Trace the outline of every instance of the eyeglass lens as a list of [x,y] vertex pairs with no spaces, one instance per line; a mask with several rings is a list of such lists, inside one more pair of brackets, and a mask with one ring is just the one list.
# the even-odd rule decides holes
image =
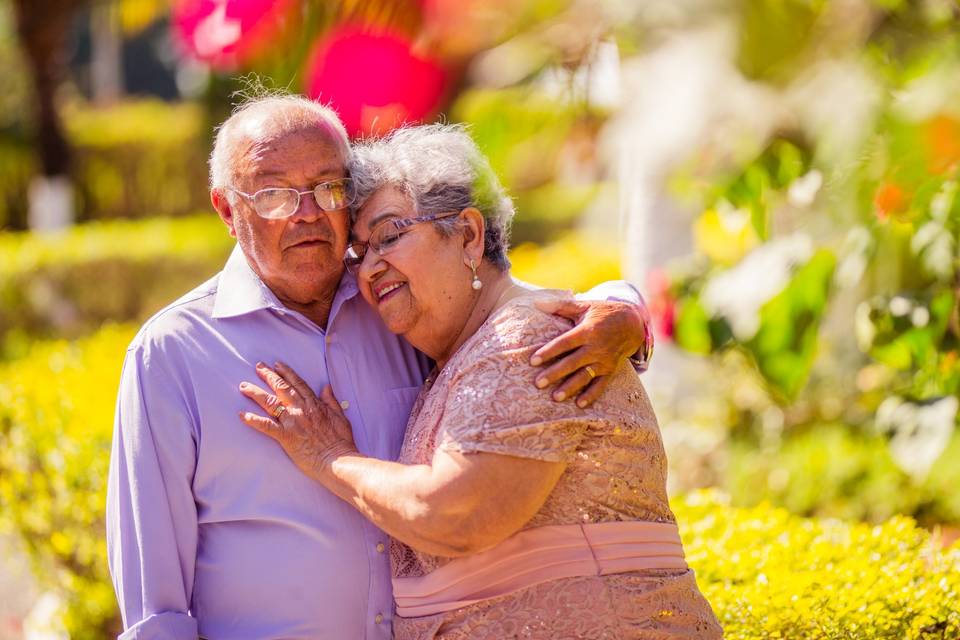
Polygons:
[[[283,218],[292,215],[298,208],[300,204],[300,193],[294,188],[268,188],[258,191],[253,197],[253,204],[258,214],[265,218]],[[350,205],[355,197],[351,181],[346,179],[322,183],[315,186],[312,192],[316,204],[322,209],[326,211],[338,210]]]

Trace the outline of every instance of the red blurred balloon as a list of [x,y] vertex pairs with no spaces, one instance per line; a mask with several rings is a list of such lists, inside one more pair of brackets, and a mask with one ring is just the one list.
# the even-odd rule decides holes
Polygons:
[[308,63],[306,75],[306,92],[312,97],[336,108],[350,135],[382,134],[404,123],[421,121],[436,113],[447,87],[449,75],[437,61],[414,52],[408,39],[395,33],[372,33],[357,26],[344,25],[329,32],[317,43]]
[[246,63],[264,49],[276,34],[285,14],[292,5],[294,0],[177,0],[171,12],[174,31],[178,39],[190,55],[220,69],[231,69]]

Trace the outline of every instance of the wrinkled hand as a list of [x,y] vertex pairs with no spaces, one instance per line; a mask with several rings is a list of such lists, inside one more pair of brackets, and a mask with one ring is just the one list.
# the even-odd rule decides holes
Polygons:
[[[319,399],[297,373],[282,363],[277,363],[274,370],[259,362],[256,369],[258,375],[272,389],[272,394],[254,384],[242,382],[239,390],[265,410],[269,417],[246,411],[239,412],[243,422],[277,441],[292,460],[306,475],[319,480],[336,458],[357,453],[351,427],[329,385],[325,386]],[[277,419],[276,412],[280,405],[286,408]]]
[[535,366],[551,363],[535,380],[537,387],[543,389],[560,382],[551,395],[555,401],[562,401],[577,394],[576,404],[582,408],[590,405],[603,393],[613,372],[642,346],[645,327],[642,315],[634,304],[618,301],[597,301],[583,302],[568,298],[539,299],[535,303],[540,310],[567,318],[577,323],[573,328],[544,345],[531,355],[531,364]]

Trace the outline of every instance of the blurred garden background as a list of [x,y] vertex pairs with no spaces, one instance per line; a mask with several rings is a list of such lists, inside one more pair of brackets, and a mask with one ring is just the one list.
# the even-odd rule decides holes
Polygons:
[[518,203],[511,255],[517,276],[538,284],[581,290],[619,276],[637,283],[652,309],[658,340],[652,369],[643,377],[658,412],[671,463],[671,488],[691,563],[732,638],[960,638],[960,431],[957,427],[960,383],[960,4],[952,0],[33,0],[0,0],[0,638],[105,638],[117,632],[117,611],[106,568],[103,508],[115,396],[123,354],[140,321],[220,269],[233,243],[209,205],[205,164],[213,132],[255,78],[271,87],[304,93],[333,105],[356,138],[383,133],[405,121],[465,122]]

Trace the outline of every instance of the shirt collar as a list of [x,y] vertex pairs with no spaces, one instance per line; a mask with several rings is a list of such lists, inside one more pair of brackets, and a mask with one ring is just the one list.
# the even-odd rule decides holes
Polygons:
[[[284,306],[251,268],[239,245],[236,245],[220,275],[213,311],[213,318],[223,318],[234,317],[265,309],[285,310]],[[355,277],[346,271],[340,282],[331,310],[331,320],[344,302],[358,294],[358,289]]]

